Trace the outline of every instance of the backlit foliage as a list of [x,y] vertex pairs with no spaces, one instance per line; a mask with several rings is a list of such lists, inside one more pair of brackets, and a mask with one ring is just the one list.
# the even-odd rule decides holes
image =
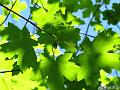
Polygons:
[[[103,85],[108,87],[113,86],[120,86],[120,78],[117,76],[113,76],[109,77],[108,74],[110,74],[113,69],[119,71],[120,69],[120,37],[118,32],[113,28],[109,28],[110,24],[119,28],[120,14],[120,3],[113,3],[111,9],[106,7],[111,3],[110,0],[49,0],[0,0],[1,11],[0,20],[0,90],[98,90],[99,86]],[[7,19],[8,21],[8,16],[12,16],[10,17],[17,21],[23,18],[26,22],[22,29],[18,28],[14,23],[8,22],[6,26],[4,23]],[[35,27],[35,33],[31,33],[26,26],[27,22],[31,24]],[[22,11],[26,10],[27,8],[31,15],[27,18],[21,15]],[[92,29],[97,32],[97,36],[88,35],[88,29]],[[81,11],[82,13],[80,17],[73,14],[73,13]],[[85,28],[82,28],[81,29],[81,25],[86,25]],[[85,36],[83,40],[81,38],[81,34]],[[87,18],[91,19],[88,21],[84,20]],[[85,33],[80,32],[84,29]],[[90,40],[90,37],[95,38],[92,40]],[[81,39],[82,43],[78,43]],[[103,23],[107,21],[106,25]],[[30,5],[26,2],[29,1]],[[78,25],[80,28],[77,28]],[[88,25],[85,24],[88,23]]]

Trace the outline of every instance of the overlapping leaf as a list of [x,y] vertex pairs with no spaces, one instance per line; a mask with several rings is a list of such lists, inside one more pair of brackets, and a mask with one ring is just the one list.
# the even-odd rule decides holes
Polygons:
[[50,23],[51,24],[54,20],[54,18],[55,20],[54,15],[56,12],[57,11],[60,9],[58,1],[57,3],[50,4],[43,0],[41,2],[37,2],[41,5],[43,5],[41,7],[36,9],[35,11],[33,6],[32,19],[34,22],[37,22],[37,24],[40,28],[44,27],[45,24],[49,24]]
[[[23,71],[22,73],[18,72],[11,72],[3,74],[0,74],[0,88],[5,90],[12,89],[17,90],[21,89],[26,90],[48,90],[46,89],[55,90],[80,90],[84,89],[89,90],[97,90],[98,85],[102,84],[110,86],[111,85],[119,85],[119,78],[110,78],[106,77],[106,72],[109,73],[113,69],[120,69],[120,60],[119,62],[120,54],[120,39],[118,35],[110,29],[106,32],[102,25],[100,16],[101,12],[99,9],[101,7],[100,4],[104,1],[104,4],[109,4],[110,0],[96,0],[96,4],[93,4],[94,2],[90,0],[31,0],[31,17],[33,22],[44,31],[37,30],[37,34],[40,38],[35,37],[31,37],[29,31],[25,27],[21,30],[12,24],[8,22],[8,27],[4,28],[3,25],[0,29],[0,69],[1,71],[19,69]],[[91,42],[87,37],[82,43],[80,48],[84,51],[77,56],[75,55],[77,50],[77,42],[80,40],[79,31],[81,31],[73,26],[79,25],[85,23],[81,19],[73,15],[73,12],[79,11],[79,9],[83,11],[83,18],[89,17],[95,14],[93,23],[95,23],[95,29],[99,31],[98,36]],[[114,3],[112,9],[113,10],[107,10],[103,12],[103,19],[108,20],[108,24],[116,25],[119,21],[119,8],[120,4]],[[24,3],[19,0],[17,1],[12,9],[12,10],[18,13],[18,14],[28,6]],[[0,4],[1,3],[10,8],[12,5],[11,1],[5,0],[0,0]],[[4,16],[8,14],[7,10],[3,9],[3,13],[0,17],[0,21],[3,22]],[[38,49],[42,47],[43,53],[39,55],[35,53],[34,49]],[[65,49],[65,53],[61,55],[60,50],[57,48],[59,47]],[[18,20],[15,14],[11,13],[13,17]],[[14,2],[16,0],[11,0]],[[36,44],[39,43],[39,46]]]
[[[8,59],[10,59],[16,55],[18,56],[18,65],[20,65],[20,67],[23,71],[24,70],[29,67],[31,66],[35,66],[36,60],[36,58],[37,60],[36,55],[32,46],[38,45],[36,44],[38,43],[30,38],[30,34],[27,29],[27,28],[24,27],[23,30],[20,31],[18,27],[13,25],[14,24],[9,23],[7,28],[1,32],[0,33],[1,36],[6,36],[7,34],[6,42],[7,40],[7,42],[1,45],[1,52],[5,52],[6,53],[4,57],[3,55],[4,59],[8,57]],[[10,52],[14,52],[13,54]]]
[[[79,80],[84,79],[85,79],[87,85],[91,84],[92,85],[98,82],[99,74],[99,70],[102,69],[106,68],[105,71],[110,72],[108,71],[112,68],[114,68],[119,69],[120,65],[119,56],[119,54],[114,52],[114,50],[117,50],[114,47],[114,45],[119,45],[119,39],[118,35],[114,34],[112,37],[109,30],[108,33],[107,31],[105,35],[105,32],[103,32],[96,37],[93,42],[90,42],[87,38],[85,41],[82,45],[82,49],[83,48],[85,53],[81,54],[78,56],[78,60],[80,65],[81,70],[80,71],[78,77]],[[93,78],[93,73],[96,76],[94,77]],[[111,51],[113,50],[113,52],[109,52]],[[107,69],[108,67],[109,69]]]
[[[6,6],[13,11],[19,14],[21,14],[21,11],[25,10],[27,7],[26,3],[23,1],[18,0],[16,1],[17,0],[12,0],[12,3],[11,1],[7,1],[9,2],[9,5]],[[15,20],[19,20],[20,17],[16,15],[13,13],[12,12],[12,16]],[[9,11],[3,8],[4,15],[7,15]],[[15,3],[13,7],[12,6],[12,5],[15,1]],[[12,7],[12,8],[12,9],[10,8]],[[6,1],[7,0],[5,0],[5,1]],[[3,3],[3,5],[4,5],[4,4]],[[18,7],[19,7],[19,8],[18,9]]]
[[54,61],[51,59],[42,54],[41,55],[41,59],[42,61],[40,63],[40,67],[44,75],[48,76],[48,85],[51,90],[62,90],[64,81],[63,80],[63,76],[65,76],[68,80],[73,81],[73,80],[77,80],[77,78],[79,67],[73,63],[68,61],[71,59],[72,55],[72,53],[65,53],[64,55],[60,55],[56,60],[57,61]]
[[103,20],[108,20],[108,24],[112,24],[115,25],[120,21],[119,16],[120,18],[120,11],[118,9],[120,8],[120,4],[114,3],[113,2],[112,8],[114,9],[110,10],[105,10],[103,13],[103,17],[104,15]]
[[[32,68],[28,69],[23,73],[25,74],[19,73],[19,74],[14,76],[10,76],[10,73],[9,76],[7,75],[2,76],[2,79],[0,76],[0,80],[1,86],[0,87],[5,90],[11,89],[10,90],[12,89],[15,90],[17,89],[18,90],[24,89],[22,90],[28,90],[35,89],[37,87],[43,89],[41,90],[46,90],[48,89],[44,86],[38,85],[40,84],[44,81],[41,80],[43,79],[39,80],[39,82],[32,80],[36,78],[36,75],[33,75],[36,73],[34,73]],[[41,77],[42,79],[41,73],[39,73],[39,79]],[[37,72],[36,74],[38,74]]]
[[53,90],[62,90],[63,88],[63,79],[58,69],[57,63],[51,59],[46,57],[45,55],[41,54],[41,59],[42,61],[40,63],[40,67],[43,74],[43,75],[48,76],[48,81],[47,79],[48,84],[47,84],[50,89]]
[[[76,47],[75,49],[78,40],[80,39],[79,33],[79,29],[72,27],[66,27],[62,26],[58,27],[55,27],[51,25],[46,25],[45,30],[46,30],[50,33],[51,33],[55,36],[57,37],[55,38],[46,33],[42,32],[38,32],[38,33],[40,36],[39,40],[38,38],[39,43],[44,44],[52,44],[53,46],[54,42],[58,43],[56,44],[61,46],[59,47],[61,47],[67,50],[67,51],[74,52],[76,51]],[[48,27],[52,26],[51,27],[51,28]]]

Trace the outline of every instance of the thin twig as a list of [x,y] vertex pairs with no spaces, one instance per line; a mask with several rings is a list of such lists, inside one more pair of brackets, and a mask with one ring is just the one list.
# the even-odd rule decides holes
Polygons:
[[116,25],[118,28],[120,32],[120,27],[117,23]]
[[42,6],[43,10],[44,9],[47,13],[48,11],[44,6],[41,1],[41,0],[40,1],[40,2]]
[[22,71],[20,70],[12,70],[10,71],[0,71],[0,73],[2,73],[13,72]]
[[[28,21],[30,19],[31,15],[31,13],[28,18]],[[27,20],[24,26],[26,26],[28,22]]]
[[[0,25],[0,27],[3,25],[8,18],[9,14],[10,16],[10,10],[9,12],[5,19]],[[12,9],[16,3],[18,1],[16,0],[15,1],[12,6],[11,9],[12,11]]]
[[80,32],[80,34],[81,34],[94,38],[96,37],[85,33]]
[[[81,32],[79,33],[90,37],[95,38],[95,36],[89,35]],[[77,55],[77,53],[82,49],[78,48],[75,54]]]
[[52,34],[47,31],[42,29],[39,27],[34,23],[27,19],[21,15],[15,12],[7,7],[0,3],[0,7],[1,6],[6,9],[13,13],[22,18],[28,22],[30,23],[37,28],[39,29],[37,30],[43,31],[54,38],[56,38],[56,36]]
[[[34,5],[33,7],[35,7],[37,4],[38,0],[37,0]],[[31,13],[28,18],[28,21],[30,19],[31,15]],[[24,26],[26,26],[28,22],[27,20]]]
[[82,40],[84,41],[86,37],[91,23],[93,19],[96,15],[101,6],[104,4],[104,0],[100,6],[98,4],[98,6],[92,17],[89,22],[86,30],[84,39]]

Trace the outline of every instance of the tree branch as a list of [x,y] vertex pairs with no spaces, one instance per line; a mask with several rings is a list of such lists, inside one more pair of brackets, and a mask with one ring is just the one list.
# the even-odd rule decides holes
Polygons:
[[0,73],[4,73],[11,72],[21,71],[20,68],[19,70],[15,70],[7,71],[0,71]]
[[80,32],[80,34],[82,34],[90,37],[95,38],[95,36],[89,35],[85,33]]
[[37,30],[43,31],[49,35],[55,38],[57,37],[47,31],[42,29],[39,27],[34,23],[27,19],[21,15],[12,10],[0,3],[0,7],[1,6],[6,9],[20,17],[30,23],[37,28],[39,29]]
[[117,23],[116,25],[118,28],[120,32],[120,27]]
[[104,0],[101,5],[97,7],[97,8],[92,17],[88,24],[85,34],[85,36],[83,40],[86,38],[90,25],[93,19],[102,5],[104,4]]

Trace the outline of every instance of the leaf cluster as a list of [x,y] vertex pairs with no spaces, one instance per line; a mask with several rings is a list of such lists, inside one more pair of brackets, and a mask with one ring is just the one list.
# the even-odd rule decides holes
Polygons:
[[[108,20],[108,25],[110,24],[117,25],[119,21],[120,13],[120,3],[113,3],[111,10],[106,10],[102,11],[101,8],[109,4],[111,0],[97,0],[94,2],[91,0],[31,0],[30,6],[28,3],[18,0],[11,0],[13,1],[5,0],[0,0],[0,3],[2,10],[0,17],[1,22],[0,31],[0,87],[4,90],[17,90],[21,89],[26,90],[83,90],[98,90],[101,85],[105,87],[116,86],[120,86],[120,79],[118,76],[114,76],[108,77],[108,73],[109,75],[113,69],[119,71],[120,69],[120,37],[118,33],[111,28],[105,29],[105,25],[103,24],[104,20]],[[26,22],[22,29],[18,28],[14,23],[8,22],[7,26],[3,24],[7,19],[10,14],[14,20],[24,19]],[[81,25],[86,25],[85,19],[92,16],[89,23],[86,27],[86,33],[81,33]],[[28,19],[21,15],[21,11],[26,10],[24,9],[29,9],[31,14]],[[91,25],[97,32],[97,36],[88,35],[88,31]],[[35,28],[35,33],[31,33],[27,26],[28,23],[32,24]],[[82,18],[78,17],[73,14],[75,12],[79,12],[80,10],[82,13]],[[81,34],[85,35],[85,38],[82,40],[82,35]],[[92,40],[90,40],[89,37],[95,38]],[[81,43],[79,45],[78,43],[81,39]],[[79,24],[80,28],[76,28]]]

